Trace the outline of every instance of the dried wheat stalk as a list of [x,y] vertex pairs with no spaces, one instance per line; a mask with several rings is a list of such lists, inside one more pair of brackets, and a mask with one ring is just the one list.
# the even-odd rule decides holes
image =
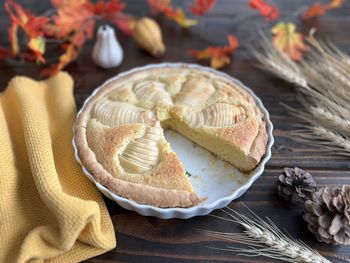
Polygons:
[[350,57],[341,51],[332,44],[327,44],[317,41],[311,33],[307,40],[312,48],[308,55],[306,60],[296,63],[274,47],[266,34],[262,34],[262,52],[255,49],[251,50],[261,64],[264,69],[281,78],[297,86],[298,99],[304,108],[295,108],[284,105],[292,115],[296,116],[304,122],[301,129],[292,132],[293,138],[297,141],[313,145],[340,155],[346,156],[350,156]]
[[[335,152],[344,156],[350,157],[350,140],[346,139],[341,135],[332,131],[321,126],[308,126],[304,125],[303,129],[297,130],[292,131],[292,137],[296,137],[294,139],[302,143],[307,143],[312,145],[321,147],[325,150],[333,153]],[[314,136],[317,135],[317,137]]]
[[287,109],[288,109],[290,114],[297,117],[302,120],[311,124],[315,126],[320,125],[324,126],[329,129],[342,134],[349,136],[350,134],[350,120],[348,117],[349,115],[344,115],[347,117],[343,117],[343,109],[338,107],[338,105],[334,105],[330,111],[328,106],[326,108],[327,102],[323,102],[321,107],[318,104],[319,101],[311,101],[306,98],[301,92],[297,97],[298,100],[304,107],[303,111],[289,106],[283,103],[281,104]]
[[285,234],[267,217],[265,221],[247,208],[250,212],[250,216],[242,215],[231,208],[227,207],[227,211],[223,209],[221,210],[229,216],[228,218],[212,215],[212,216],[238,224],[244,229],[244,233],[229,233],[204,230],[199,230],[203,233],[208,236],[242,244],[250,246],[247,248],[241,248],[229,246],[225,248],[214,248],[214,249],[237,252],[241,255],[252,257],[261,256],[282,260],[287,262],[320,263],[329,263],[331,262],[322,256],[315,250],[307,246],[306,244],[299,240],[292,239]]
[[301,73],[296,63],[291,60],[284,54],[272,46],[269,39],[265,34],[261,34],[262,39],[262,43],[263,53],[251,48],[251,51],[255,56],[262,64],[264,69],[291,83],[304,88],[309,89],[307,82],[305,78]]
[[324,108],[317,106],[318,107],[310,106],[309,110],[312,115],[320,122],[324,121],[325,122],[330,126],[335,128],[333,129],[337,129],[341,132],[343,132],[347,134],[350,134],[350,120],[348,119],[343,118],[331,112]]

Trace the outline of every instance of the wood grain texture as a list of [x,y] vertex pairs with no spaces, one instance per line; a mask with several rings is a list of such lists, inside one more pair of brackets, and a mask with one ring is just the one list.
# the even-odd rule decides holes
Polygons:
[[[155,59],[137,48],[133,41],[123,36],[118,37],[125,51],[125,59],[120,68],[107,70],[98,69],[91,60],[92,40],[87,45],[79,58],[65,69],[75,78],[75,96],[78,108],[97,86],[109,78],[125,70],[150,63],[169,62],[196,62],[185,54],[188,48],[203,48],[209,45],[224,44],[228,33],[236,34],[242,45],[234,55],[234,63],[223,68],[222,70],[239,79],[253,90],[259,96],[270,113],[274,128],[275,143],[272,156],[263,175],[239,200],[231,203],[229,207],[244,211],[242,203],[248,206],[262,216],[268,216],[281,227],[286,229],[294,237],[299,238],[335,262],[342,262],[333,258],[337,255],[350,256],[350,248],[343,246],[332,246],[319,243],[308,230],[302,218],[302,208],[291,206],[276,196],[274,182],[284,166],[298,166],[311,172],[319,186],[350,184],[350,164],[349,159],[326,154],[319,149],[296,143],[290,139],[290,131],[295,120],[281,107],[280,102],[292,105],[297,105],[294,91],[292,86],[257,69],[256,62],[247,51],[247,46],[259,41],[256,35],[257,29],[269,29],[274,24],[267,22],[247,7],[247,0],[220,0],[214,10],[206,16],[200,18],[200,25],[189,30],[181,30],[165,19],[159,17],[167,48],[165,56]],[[118,245],[117,249],[86,262],[258,262],[271,262],[272,260],[264,258],[250,258],[239,256],[229,252],[214,250],[207,247],[223,247],[228,243],[203,236],[194,229],[200,228],[230,232],[239,230],[231,224],[209,216],[195,218],[187,220],[162,220],[150,217],[144,217],[121,208],[112,201],[105,200],[117,231]],[[347,0],[343,8],[332,11],[318,19],[302,23],[297,16],[312,1],[294,0],[270,0],[279,6],[285,20],[297,22],[304,33],[316,26],[318,38],[330,40],[350,54],[350,5]],[[37,78],[40,69],[36,66],[13,67],[0,60],[0,88],[4,89],[11,78],[19,74]],[[148,15],[149,11],[144,0],[127,0],[127,12],[140,16]],[[0,44],[7,44],[7,27],[10,21],[1,5],[0,10]],[[49,1],[27,0],[21,2],[27,7],[39,13],[50,7]],[[188,0],[174,2],[180,5],[188,5]]]

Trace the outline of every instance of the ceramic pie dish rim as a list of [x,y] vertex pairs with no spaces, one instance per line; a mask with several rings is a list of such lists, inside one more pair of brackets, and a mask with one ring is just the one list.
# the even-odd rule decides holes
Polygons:
[[149,205],[140,204],[126,198],[120,196],[112,192],[106,187],[97,182],[90,172],[85,168],[80,159],[74,139],[72,141],[76,160],[78,161],[81,166],[84,173],[96,186],[105,196],[114,201],[124,208],[138,213],[145,216],[154,216],[162,219],[177,218],[185,219],[196,216],[206,215],[216,209],[224,207],[247,191],[252,184],[262,175],[266,163],[271,157],[271,151],[274,140],[272,132],[273,126],[270,120],[268,111],[264,106],[261,100],[254,93],[254,92],[240,81],[223,72],[207,67],[195,64],[183,63],[160,63],[158,64],[149,64],[144,66],[136,67],[126,71],[122,72],[115,76],[107,80],[94,90],[90,96],[85,101],[83,105],[77,114],[77,118],[85,107],[85,106],[95,95],[98,91],[108,83],[129,74],[150,69],[166,67],[172,67],[176,68],[180,67],[184,67],[202,70],[227,78],[246,90],[254,99],[261,112],[263,113],[268,137],[268,142],[266,146],[266,151],[257,167],[252,171],[250,173],[250,178],[243,184],[229,195],[218,199],[211,203],[205,205],[201,204],[192,207],[184,208],[161,208]]

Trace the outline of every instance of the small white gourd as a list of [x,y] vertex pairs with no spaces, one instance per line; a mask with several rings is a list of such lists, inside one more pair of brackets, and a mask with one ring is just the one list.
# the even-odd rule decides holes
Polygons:
[[123,51],[117,39],[113,28],[107,25],[103,25],[98,28],[97,35],[95,45],[94,45],[92,54],[92,58],[95,64],[103,68],[111,68],[116,67],[120,65],[123,59]]

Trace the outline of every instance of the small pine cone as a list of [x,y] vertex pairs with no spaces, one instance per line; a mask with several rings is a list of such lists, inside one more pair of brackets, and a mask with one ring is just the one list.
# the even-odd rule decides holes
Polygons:
[[307,200],[304,205],[304,219],[308,224],[308,229],[315,234],[318,240],[322,242],[335,244],[336,245],[350,245],[350,185],[344,185],[341,187],[325,187],[320,189],[314,193],[311,200]]
[[280,196],[289,201],[290,200],[293,204],[302,203],[306,200],[311,198],[312,194],[316,191],[316,183],[313,178],[311,174],[299,168],[295,167],[296,168],[284,168],[283,172],[279,175],[279,179],[277,182],[277,189]]

